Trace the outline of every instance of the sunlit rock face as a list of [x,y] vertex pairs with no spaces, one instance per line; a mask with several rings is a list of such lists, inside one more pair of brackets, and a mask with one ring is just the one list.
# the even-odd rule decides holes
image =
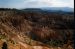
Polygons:
[[[5,39],[8,43],[10,41],[12,43],[17,43],[17,47],[17,48],[16,47],[16,46],[13,46],[16,44],[10,44],[10,43],[6,45],[10,45],[8,47],[10,48],[15,47],[12,49],[20,49],[19,48],[21,47],[19,46],[23,46],[21,48],[23,49],[25,49],[26,46],[26,49],[32,49],[30,48],[35,49],[48,49],[46,48],[47,46],[48,43],[48,46],[56,46],[59,48],[57,49],[61,49],[61,47],[67,47],[71,48],[73,43],[72,34],[73,36],[73,29],[70,27],[74,27],[72,26],[73,22],[73,17],[72,17],[73,15],[65,13],[62,17],[62,14],[56,13],[51,13],[51,14],[47,12],[47,13],[43,11],[32,12],[32,11],[30,12],[24,11],[8,10],[7,11],[3,10],[4,11],[0,11],[0,38],[1,40]],[[55,47],[51,47],[52,49]],[[62,44],[59,43],[63,42],[62,43]],[[0,44],[2,45],[1,42]],[[67,17],[68,15],[68,19]],[[59,44],[61,45],[58,45]]]

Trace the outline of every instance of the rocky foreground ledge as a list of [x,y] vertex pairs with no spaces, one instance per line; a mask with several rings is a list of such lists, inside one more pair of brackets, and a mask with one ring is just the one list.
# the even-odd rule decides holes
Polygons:
[[[7,42],[7,48],[10,49],[73,49],[71,45],[66,46],[68,45],[66,44],[62,47],[53,47],[41,46],[31,46],[27,44],[25,44],[20,42],[16,44],[10,43],[12,42]],[[2,40],[0,40],[0,49],[2,49],[4,41]]]

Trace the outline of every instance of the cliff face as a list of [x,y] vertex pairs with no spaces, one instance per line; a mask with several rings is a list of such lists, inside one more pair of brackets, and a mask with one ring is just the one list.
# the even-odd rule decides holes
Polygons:
[[[33,46],[36,47],[34,46],[39,45],[39,47],[41,46],[42,48],[42,46],[46,48],[44,49],[48,49],[44,46],[50,47],[51,46],[55,46],[53,47],[58,46],[56,47],[60,46],[61,48],[61,46],[66,44],[66,46],[67,48],[70,44],[72,47],[73,43],[73,38],[72,40],[73,36],[72,38],[73,32],[73,27],[72,29],[73,25],[72,27],[73,23],[73,15],[64,14],[64,15],[59,14],[55,14],[54,12],[54,14],[42,13],[34,12],[36,13],[32,12],[17,11],[16,10],[12,11],[14,10],[6,10],[8,11],[3,10],[1,11],[0,12],[0,38],[2,42],[3,40],[1,39],[5,39],[7,43],[11,43],[15,43],[24,47],[25,48],[27,46],[31,47]],[[7,44],[9,45],[11,44]],[[32,46],[30,46],[31,44]],[[14,47],[13,49],[15,49]],[[36,49],[35,47],[34,49]],[[66,17],[68,18],[65,18]],[[25,45],[26,44],[28,45]]]

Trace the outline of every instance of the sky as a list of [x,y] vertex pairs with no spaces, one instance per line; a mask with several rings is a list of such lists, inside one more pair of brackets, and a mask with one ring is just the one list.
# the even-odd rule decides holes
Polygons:
[[47,7],[67,7],[74,8],[74,0],[0,0],[0,8],[34,8]]

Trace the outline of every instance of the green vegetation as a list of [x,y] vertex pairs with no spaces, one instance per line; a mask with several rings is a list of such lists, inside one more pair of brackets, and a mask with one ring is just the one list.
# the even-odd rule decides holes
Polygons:
[[6,38],[5,34],[0,34],[0,39],[6,39]]
[[52,40],[46,43],[47,44],[51,46],[62,46],[63,42],[59,40]]

